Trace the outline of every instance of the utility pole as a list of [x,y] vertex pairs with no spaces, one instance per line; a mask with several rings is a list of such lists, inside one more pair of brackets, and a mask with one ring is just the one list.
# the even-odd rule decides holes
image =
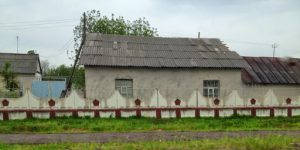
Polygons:
[[86,36],[86,15],[87,14],[83,13],[83,23],[82,32],[82,36],[81,40],[82,40],[79,48],[76,55],[74,63],[72,69],[72,71],[68,80],[66,88],[61,95],[61,97],[65,97],[66,96],[66,92],[69,90],[71,90],[71,87],[74,74],[75,70],[78,66],[77,64],[81,53],[81,50],[84,44]]
[[276,49],[279,45],[277,43],[273,43],[275,44],[272,44],[273,52],[273,59],[275,57],[275,53]]
[[18,54],[18,50],[19,40],[19,36],[16,36],[17,42],[17,52]]

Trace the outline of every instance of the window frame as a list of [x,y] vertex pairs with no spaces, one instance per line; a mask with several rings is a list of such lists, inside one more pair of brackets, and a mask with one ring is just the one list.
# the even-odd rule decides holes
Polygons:
[[220,93],[220,80],[203,80],[203,96],[206,97],[219,97]]
[[132,98],[133,96],[133,79],[125,79],[121,78],[119,79],[115,79],[115,90],[117,90],[120,94],[122,96],[128,98]]

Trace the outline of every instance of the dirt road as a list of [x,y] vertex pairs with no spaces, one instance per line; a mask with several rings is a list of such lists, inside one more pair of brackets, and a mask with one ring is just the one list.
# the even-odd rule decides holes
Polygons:
[[83,143],[90,142],[97,142],[101,143],[106,142],[124,142],[147,141],[153,141],[176,140],[194,140],[208,138],[213,139],[211,138],[234,137],[243,137],[252,136],[259,135],[257,136],[276,135],[286,135],[300,137],[300,131],[248,131],[226,132],[183,132],[161,131],[154,131],[152,132],[141,132],[119,133],[73,133],[67,134],[69,133],[51,134],[0,134],[0,142],[5,143],[19,143],[21,144],[26,143],[30,144],[47,143],[52,143],[69,142],[76,143],[85,142]]

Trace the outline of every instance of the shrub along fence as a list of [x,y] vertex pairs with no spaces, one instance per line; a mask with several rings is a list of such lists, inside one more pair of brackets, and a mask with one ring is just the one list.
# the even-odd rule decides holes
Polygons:
[[9,89],[0,89],[0,97],[13,98],[17,98],[22,96],[23,94],[21,89],[17,88],[11,88]]

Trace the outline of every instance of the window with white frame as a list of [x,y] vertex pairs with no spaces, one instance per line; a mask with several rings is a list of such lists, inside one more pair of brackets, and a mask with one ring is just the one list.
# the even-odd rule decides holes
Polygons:
[[220,89],[219,91],[220,84],[219,80],[204,80],[203,83],[203,96],[210,97],[218,97],[219,95]]
[[115,86],[116,90],[118,90],[121,95],[125,97],[133,97],[133,80],[131,79],[116,79],[115,82]]

